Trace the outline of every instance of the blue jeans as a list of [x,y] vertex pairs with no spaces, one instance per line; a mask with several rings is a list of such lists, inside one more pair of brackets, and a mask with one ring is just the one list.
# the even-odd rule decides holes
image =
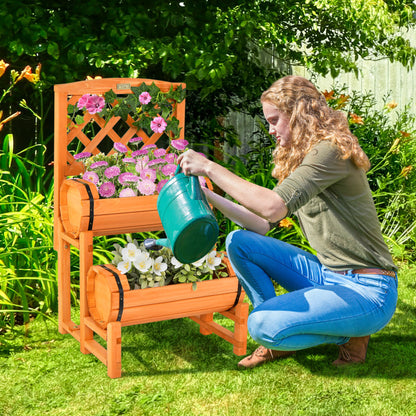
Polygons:
[[[383,275],[353,274],[350,270],[344,275],[333,272],[321,264],[316,256],[282,241],[245,230],[238,230],[229,234],[226,243],[227,253],[235,272],[254,307],[248,319],[248,326],[250,334],[255,341],[268,348],[288,351],[299,350],[327,343],[342,345],[352,337],[366,336],[379,331],[389,322],[395,311],[397,300],[397,279]],[[276,297],[273,280],[289,292]]]

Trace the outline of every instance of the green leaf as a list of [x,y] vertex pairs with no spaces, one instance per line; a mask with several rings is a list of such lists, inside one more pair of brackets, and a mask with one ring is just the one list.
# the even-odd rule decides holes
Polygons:
[[81,115],[76,115],[75,119],[75,123],[79,125],[84,123],[84,117]]
[[53,57],[53,58],[58,59],[60,54],[59,47],[59,46],[55,41],[54,43],[53,41],[48,43],[47,52],[47,53]]

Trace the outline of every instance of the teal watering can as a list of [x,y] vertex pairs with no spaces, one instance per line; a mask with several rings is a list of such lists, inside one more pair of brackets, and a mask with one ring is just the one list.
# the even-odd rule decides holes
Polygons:
[[161,239],[148,239],[144,241],[145,248],[149,250],[156,250],[166,247],[170,248],[177,260],[184,264],[192,263],[202,258],[213,248],[217,240],[219,232],[218,224],[202,190],[197,176],[185,176],[179,165],[173,177],[164,185],[157,199],[157,209],[167,238]]

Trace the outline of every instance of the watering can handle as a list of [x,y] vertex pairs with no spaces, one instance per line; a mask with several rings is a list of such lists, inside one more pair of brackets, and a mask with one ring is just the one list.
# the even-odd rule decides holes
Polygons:
[[[198,177],[193,175],[189,175],[190,181],[190,195],[192,199],[197,200],[203,200],[206,198],[205,197],[202,192]],[[175,175],[182,172],[182,169],[180,165],[178,165],[175,171],[174,175]]]

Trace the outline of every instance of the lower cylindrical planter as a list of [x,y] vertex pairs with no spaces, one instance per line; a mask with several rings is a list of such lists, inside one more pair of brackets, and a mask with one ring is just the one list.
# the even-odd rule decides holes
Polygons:
[[195,285],[191,283],[172,284],[167,286],[133,290],[130,289],[126,276],[120,272],[112,265],[100,265],[92,266],[87,277],[87,298],[90,314],[101,328],[105,329],[109,322],[120,321],[123,326],[210,313],[226,311],[242,301],[242,290],[235,275],[230,267],[227,258],[225,260],[229,277],[219,278],[199,282]]
[[[233,352],[237,355],[246,355],[247,339],[247,324],[249,305],[243,301],[245,294],[235,275],[227,258],[223,258],[230,276],[206,281],[197,282],[196,286],[190,283],[183,283],[153,288],[131,290],[125,275],[121,273],[112,265],[97,265],[90,268],[87,277],[87,295],[88,315],[84,317],[80,333],[80,343],[85,346],[86,351],[92,353],[107,366],[107,372],[110,378],[121,377],[121,328],[125,326],[184,317],[188,317],[200,325],[200,333],[204,335],[215,334],[233,345]],[[234,321],[234,331],[224,327],[213,320],[215,311]],[[92,337],[94,333],[100,335],[107,343],[106,349]]]

